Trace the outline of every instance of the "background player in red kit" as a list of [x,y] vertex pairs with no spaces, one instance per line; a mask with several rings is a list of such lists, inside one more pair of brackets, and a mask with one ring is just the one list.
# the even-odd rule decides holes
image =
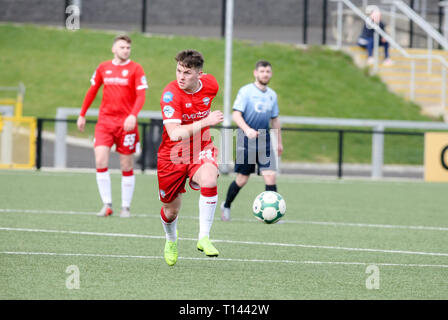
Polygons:
[[128,36],[122,35],[115,38],[112,46],[113,60],[103,62],[98,66],[91,79],[91,86],[86,95],[77,123],[78,129],[84,131],[86,122],[85,115],[88,109],[95,98],[100,86],[104,85],[102,101],[100,107],[98,120],[95,129],[95,136],[94,149],[96,165],[96,178],[101,198],[104,204],[97,216],[110,216],[113,212],[112,208],[111,181],[108,167],[110,148],[115,144],[116,150],[120,155],[120,164],[122,172],[122,181],[121,185],[122,197],[122,205],[120,217],[130,217],[130,207],[135,185],[135,177],[133,173],[133,155],[138,147],[139,139],[137,117],[145,102],[145,89],[148,87],[143,68],[137,63],[130,60],[131,40]]
[[202,69],[204,60],[200,52],[192,50],[180,51],[176,56],[176,80],[170,83],[165,87],[160,101],[161,105],[164,127],[162,141],[158,153],[158,166],[159,198],[163,204],[161,211],[161,218],[166,237],[164,256],[168,265],[174,265],[178,259],[177,240],[177,218],[181,205],[181,194],[185,192],[185,184],[188,177],[190,187],[195,190],[200,190],[199,209],[199,234],[197,248],[208,256],[218,256],[219,252],[210,241],[209,235],[213,220],[217,202],[217,179],[218,175],[217,150],[212,143],[209,130],[209,126],[215,125],[223,121],[223,115],[221,111],[210,111],[211,104],[219,89],[216,79],[211,75],[203,73]]

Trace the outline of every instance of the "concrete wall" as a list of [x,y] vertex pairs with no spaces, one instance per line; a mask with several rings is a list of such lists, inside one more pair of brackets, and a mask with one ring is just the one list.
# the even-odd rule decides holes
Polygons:
[[[147,0],[148,11],[147,16],[147,24],[152,25],[181,25],[204,26],[219,26],[221,22],[222,0]],[[234,0],[235,6],[235,24],[247,26],[301,26],[303,22],[303,0]],[[62,24],[65,0],[0,0],[0,21],[26,22],[39,23]],[[105,24],[131,24],[140,25],[142,5],[142,0],[82,0],[82,21],[98,25]],[[322,8],[323,0],[309,0],[309,26],[320,26],[322,22]],[[427,0],[427,6],[429,10],[437,10],[438,0]],[[329,11],[335,10],[336,3],[328,1]],[[360,6],[367,1],[360,0],[352,0],[356,5]],[[373,1],[369,0],[369,4],[381,4],[380,0]],[[418,0],[417,4],[424,0]]]

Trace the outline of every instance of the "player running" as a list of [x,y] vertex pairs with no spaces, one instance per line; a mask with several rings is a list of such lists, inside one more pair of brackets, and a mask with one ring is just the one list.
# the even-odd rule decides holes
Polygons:
[[222,111],[211,111],[211,104],[219,89],[216,79],[211,74],[204,74],[202,70],[204,61],[202,54],[194,50],[185,50],[178,53],[175,58],[177,62],[176,71],[176,80],[168,84],[163,91],[160,103],[163,117],[164,129],[161,144],[158,151],[158,168],[159,198],[163,204],[161,210],[161,220],[166,236],[166,242],[164,252],[165,261],[171,266],[177,262],[178,255],[177,218],[181,205],[182,193],[186,193],[185,184],[188,177],[190,187],[194,190],[200,190],[199,207],[199,233],[197,245],[197,249],[204,252],[207,256],[218,256],[219,252],[210,241],[209,236],[217,204],[217,180],[218,174],[217,155],[218,151],[211,141],[209,127],[224,121]]
[[77,122],[78,130],[84,131],[86,122],[85,114],[95,98],[100,87],[104,84],[102,101],[100,107],[98,119],[95,129],[94,149],[96,166],[96,178],[100,195],[104,205],[97,215],[105,217],[110,216],[113,212],[111,190],[111,181],[108,167],[110,148],[115,144],[116,150],[120,155],[120,165],[122,172],[121,188],[122,204],[120,217],[130,217],[130,207],[135,185],[135,177],[133,171],[133,156],[139,144],[139,137],[137,121],[137,117],[145,102],[145,89],[148,88],[143,68],[137,63],[130,60],[131,46],[131,39],[125,35],[115,37],[112,48],[114,59],[102,63],[98,66],[91,79],[91,86],[86,95]]

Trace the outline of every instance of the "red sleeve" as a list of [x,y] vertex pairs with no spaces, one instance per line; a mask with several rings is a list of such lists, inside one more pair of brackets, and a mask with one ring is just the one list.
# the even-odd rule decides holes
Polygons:
[[143,69],[141,66],[142,65],[137,64],[135,72],[135,87],[137,91],[140,91],[148,88],[147,80]]
[[95,71],[91,78],[90,83],[91,81],[91,86],[87,92],[85,96],[80,115],[84,117],[88,109],[92,103],[95,98],[97,93],[103,82],[103,81],[100,70],[100,65]]
[[209,86],[211,92],[216,96],[219,90],[219,85],[216,79],[213,75],[209,74],[205,74],[204,76],[206,81],[207,81],[207,85]]
[[141,111],[145,102],[145,92],[148,87],[146,78],[144,72],[143,68],[138,64],[137,64],[135,72],[135,77],[134,77],[136,93],[136,98],[131,114],[137,117],[139,112]]
[[164,90],[161,97],[160,103],[162,111],[163,122],[164,124],[169,123],[177,123],[182,124],[182,109],[180,93],[176,90],[174,86],[168,85]]
[[131,114],[137,117],[139,112],[141,111],[145,102],[145,90],[137,90],[137,94],[136,98]]

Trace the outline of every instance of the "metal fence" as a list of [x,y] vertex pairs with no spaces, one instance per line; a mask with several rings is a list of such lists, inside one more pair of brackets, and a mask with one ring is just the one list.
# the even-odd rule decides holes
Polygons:
[[[79,28],[93,28],[130,31],[160,34],[173,34],[212,37],[224,37],[226,0],[78,0],[0,0],[0,21],[45,24],[67,27],[75,22],[74,16],[76,12],[70,6],[79,7]],[[234,37],[238,39],[261,41],[272,41],[303,44],[336,44],[336,20],[337,4],[328,0],[246,0],[244,1],[235,1],[234,16]],[[407,3],[426,20],[442,31],[445,19],[444,10],[438,4],[439,0],[408,0]],[[397,25],[397,30],[408,46],[413,47],[425,46],[426,42],[418,27],[414,23],[407,21]],[[361,23],[347,12],[346,19],[347,31],[345,43],[350,44],[356,43],[356,37],[359,36]],[[353,0],[357,7],[362,8],[369,4],[384,5],[382,1]],[[389,14],[386,8],[384,14],[387,25]]]
[[[421,166],[423,162],[423,139],[424,131],[418,130],[406,131],[386,130],[380,131],[374,130],[339,128],[321,128],[301,126],[297,127],[283,127],[282,132],[286,152],[290,154],[286,157],[290,161],[307,163],[322,158],[323,164],[336,163],[335,168],[327,169],[320,171],[315,167],[307,170],[305,166],[299,169],[290,167],[288,162],[283,161],[280,170],[283,166],[288,170],[282,170],[285,174],[292,173],[320,175],[334,175],[339,178],[346,176],[344,169],[347,163],[344,159],[348,156],[352,159],[359,157],[360,148],[370,148],[369,141],[373,141],[373,135],[389,136],[413,137],[419,139],[411,143],[412,150],[397,151],[401,154],[391,156],[392,162],[397,162],[401,157],[401,163]],[[147,169],[155,169],[157,161],[157,151],[161,141],[163,127],[161,119],[152,119],[139,122],[141,151],[136,157],[135,164],[143,173]],[[36,158],[36,169],[55,166],[52,157],[55,139],[45,134],[45,131],[51,131],[55,123],[62,122],[69,124],[69,130],[74,130],[76,123],[76,119],[63,119],[37,118]],[[69,143],[70,146],[67,150],[67,168],[95,168],[93,149],[93,126],[97,120],[87,119],[86,134],[81,139],[85,143]],[[119,169],[118,153],[112,152],[109,167],[113,169]],[[422,172],[418,171],[407,176],[414,178],[422,178]],[[214,129],[238,129],[234,126],[224,127],[218,126]],[[391,150],[397,150],[396,142],[391,142]],[[301,148],[312,154],[296,153]],[[370,154],[361,161],[368,164]],[[389,173],[390,176],[401,177],[406,175]],[[373,165],[367,175],[372,176]],[[357,139],[351,140],[356,135]],[[233,151],[234,158],[235,160],[235,151]],[[360,137],[365,135],[366,139]],[[87,139],[91,143],[86,143]]]

